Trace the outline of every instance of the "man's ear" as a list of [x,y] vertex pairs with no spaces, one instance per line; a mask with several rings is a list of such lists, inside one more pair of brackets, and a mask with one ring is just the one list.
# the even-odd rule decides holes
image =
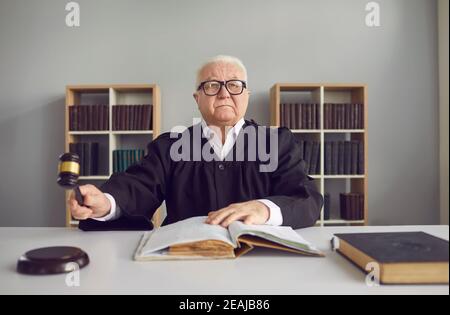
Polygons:
[[198,92],[194,92],[196,93],[193,93],[193,96],[195,100],[197,103],[198,105],[198,96],[199,98]]

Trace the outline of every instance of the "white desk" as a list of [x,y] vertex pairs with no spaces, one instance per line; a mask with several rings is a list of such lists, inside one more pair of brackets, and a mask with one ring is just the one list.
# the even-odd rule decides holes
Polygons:
[[[142,232],[82,232],[75,229],[55,228],[0,228],[0,294],[90,294],[94,293],[115,294],[291,294],[450,294],[448,285],[385,286],[369,287],[365,284],[365,274],[338,254],[331,251],[330,242],[333,233],[399,231],[423,231],[448,240],[449,236],[449,226],[405,226],[401,227],[317,227],[300,230],[301,235],[326,253],[327,258],[313,258],[263,249],[257,249],[235,260],[190,261],[136,262],[131,259]],[[67,275],[37,276],[28,276],[19,274],[15,271],[17,259],[25,252],[32,249],[57,245],[78,246],[89,254],[92,263],[80,271],[80,287],[67,287],[65,280]]]

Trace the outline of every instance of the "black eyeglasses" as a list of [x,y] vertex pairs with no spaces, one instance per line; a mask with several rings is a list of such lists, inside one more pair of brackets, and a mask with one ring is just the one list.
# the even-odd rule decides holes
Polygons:
[[225,81],[209,80],[210,81],[205,81],[200,84],[197,90],[203,89],[204,93],[209,96],[214,96],[218,94],[224,85],[230,95],[240,95],[247,86],[246,82],[241,80],[229,80]]

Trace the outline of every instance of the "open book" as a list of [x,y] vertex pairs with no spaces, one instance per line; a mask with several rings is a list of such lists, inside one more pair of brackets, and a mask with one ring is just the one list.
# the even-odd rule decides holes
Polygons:
[[204,223],[207,217],[194,217],[147,232],[143,235],[133,258],[138,261],[155,260],[205,259],[212,259],[235,258],[249,251],[254,247],[263,247],[276,249],[311,256],[324,256],[319,250],[305,240],[290,227],[259,225],[246,225],[239,221],[235,221],[227,228],[217,225],[212,225]]

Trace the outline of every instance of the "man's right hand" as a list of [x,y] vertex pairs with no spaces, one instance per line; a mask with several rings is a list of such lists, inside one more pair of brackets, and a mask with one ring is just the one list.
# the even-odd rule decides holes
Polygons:
[[93,185],[84,185],[79,187],[80,191],[83,197],[83,206],[79,205],[75,198],[75,194],[73,190],[71,193],[68,202],[71,214],[75,219],[80,220],[85,220],[89,218],[98,218],[106,216],[110,212],[111,208],[111,204],[108,198],[98,188]]

